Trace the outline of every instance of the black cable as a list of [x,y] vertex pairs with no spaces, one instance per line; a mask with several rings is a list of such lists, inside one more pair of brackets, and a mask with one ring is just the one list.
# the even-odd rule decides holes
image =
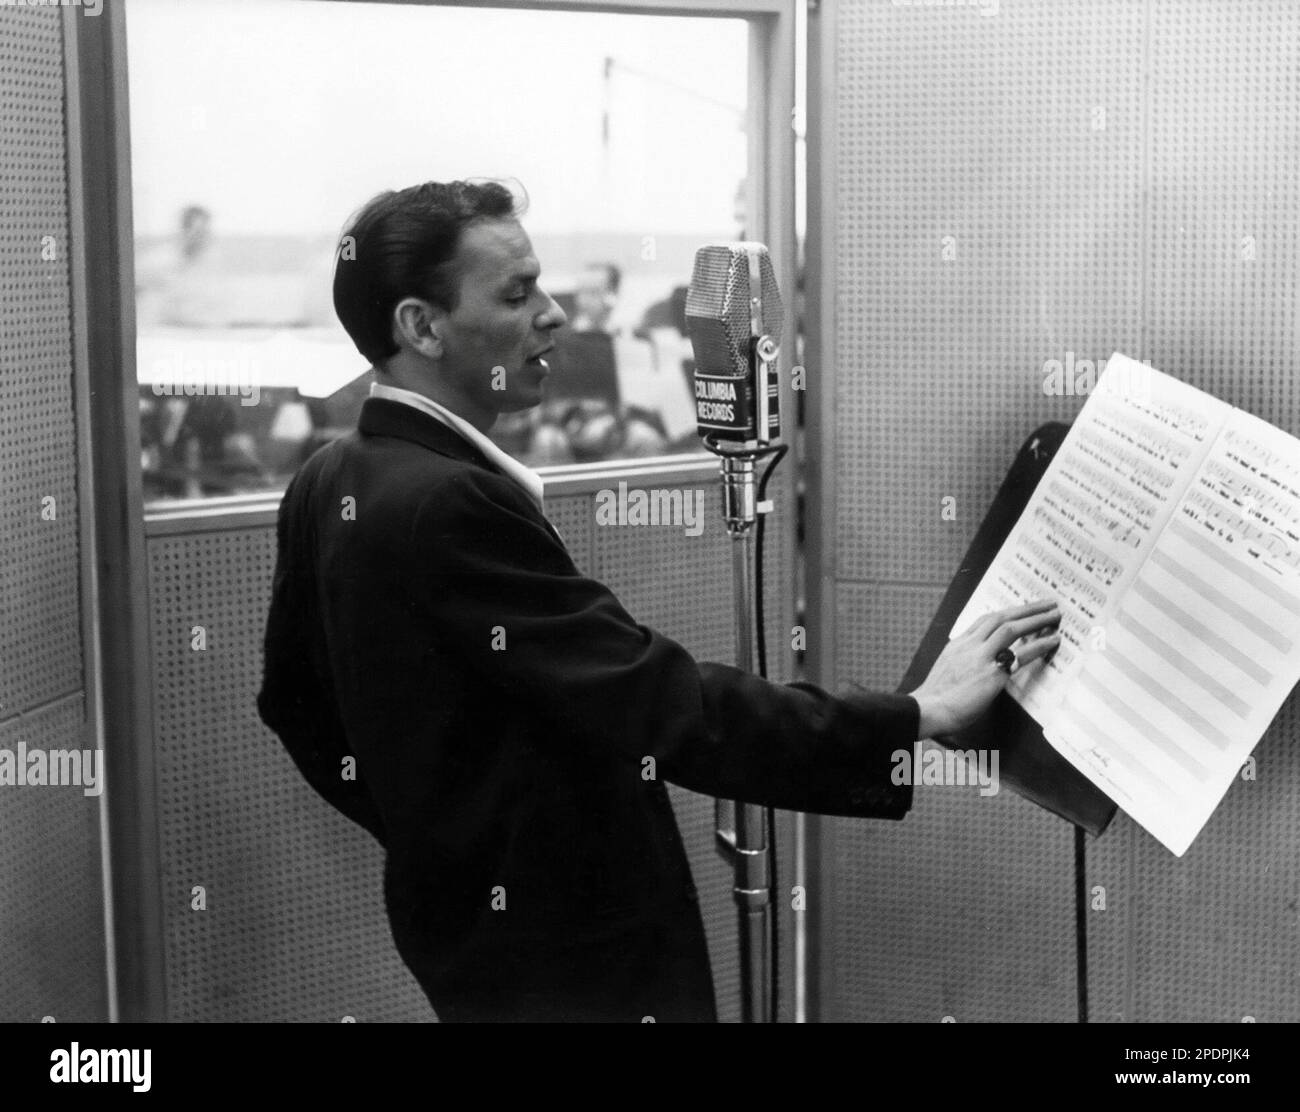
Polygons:
[[[763,547],[765,514],[759,513],[757,517],[755,540],[755,621],[757,637],[757,672],[760,677],[767,679],[767,660],[765,628],[763,581]],[[778,445],[766,452],[769,461],[758,482],[757,489],[757,500],[759,504],[765,501],[768,482],[774,470],[790,449],[785,445]]]
[[[768,831],[769,885],[771,896],[771,918],[772,936],[771,959],[771,1023],[779,1023],[780,954],[779,929],[780,913],[777,901],[778,886],[777,882],[778,860],[776,841],[776,809],[769,806],[766,810],[766,822]],[[767,679],[767,661],[763,582],[763,551],[765,514],[761,512],[757,515],[755,538],[754,572],[755,576],[755,617],[758,674],[762,679]],[[771,452],[769,461],[758,482],[757,500],[760,505],[765,501],[768,482],[775,468],[789,450],[787,445],[779,445]]]

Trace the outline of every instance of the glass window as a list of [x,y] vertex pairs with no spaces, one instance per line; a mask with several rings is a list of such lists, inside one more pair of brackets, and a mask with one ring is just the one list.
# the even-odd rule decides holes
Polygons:
[[281,488],[309,453],[353,426],[373,375],[334,317],[330,284],[340,234],[351,214],[378,192],[428,180],[514,178],[528,193],[527,228],[543,267],[542,284],[568,311],[541,407],[499,420],[492,437],[531,467],[699,451],[690,388],[690,345],[684,334],[684,300],[695,249],[710,240],[744,235],[748,29],[743,20],[279,0],[130,0],[127,6],[142,449],[146,500],[226,495]]

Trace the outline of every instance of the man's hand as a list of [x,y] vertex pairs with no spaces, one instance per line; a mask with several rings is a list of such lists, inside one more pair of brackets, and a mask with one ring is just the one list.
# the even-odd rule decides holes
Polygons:
[[1054,629],[1062,616],[1052,600],[1040,601],[986,615],[961,636],[948,642],[925,680],[912,694],[920,708],[919,738],[929,738],[954,732],[971,724],[984,712],[1009,679],[1009,674],[994,661],[997,654],[1027,635],[1034,638],[1015,650],[1016,668],[1021,667],[1051,652],[1060,644],[1060,634]]

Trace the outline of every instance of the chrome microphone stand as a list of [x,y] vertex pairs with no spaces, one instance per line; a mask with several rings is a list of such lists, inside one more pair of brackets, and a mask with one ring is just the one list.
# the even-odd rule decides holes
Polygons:
[[[732,445],[708,436],[704,445],[720,458],[724,520],[732,542],[736,648],[736,667],[753,673],[755,637],[765,635],[755,624],[756,607],[754,541],[759,514],[770,512],[773,503],[760,499],[757,465],[763,459],[784,454],[785,448],[770,445],[770,432],[776,428],[776,343],[762,336],[753,344],[756,372],[755,405],[755,439]],[[725,804],[718,800],[716,834],[719,843],[733,860],[735,897],[739,915],[743,1022],[768,1022],[772,1017],[772,900],[766,808],[755,804],[734,803],[734,826],[725,825]]]

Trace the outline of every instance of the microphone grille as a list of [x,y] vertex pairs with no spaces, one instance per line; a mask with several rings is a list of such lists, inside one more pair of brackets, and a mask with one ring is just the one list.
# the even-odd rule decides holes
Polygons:
[[755,243],[708,244],[697,251],[692,278],[687,294],[686,315],[698,367],[711,373],[741,376],[747,374],[751,328],[751,288],[750,255],[757,254],[762,307],[760,330],[779,344],[783,327],[783,307],[770,255],[766,247]]

